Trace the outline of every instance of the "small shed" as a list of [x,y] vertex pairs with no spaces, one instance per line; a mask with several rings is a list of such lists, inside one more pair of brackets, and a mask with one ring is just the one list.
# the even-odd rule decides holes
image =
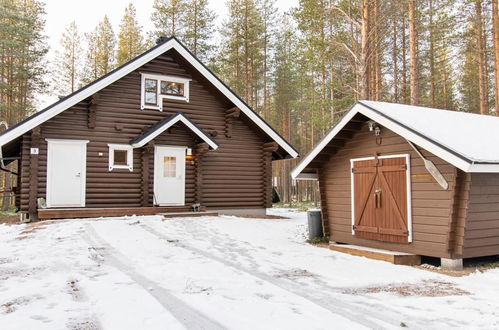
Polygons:
[[499,117],[381,102],[358,101],[344,116],[302,160],[291,173],[293,179],[310,180],[319,180],[324,231],[331,241],[335,242],[442,258],[446,264],[462,265],[462,259],[499,254],[499,147]]

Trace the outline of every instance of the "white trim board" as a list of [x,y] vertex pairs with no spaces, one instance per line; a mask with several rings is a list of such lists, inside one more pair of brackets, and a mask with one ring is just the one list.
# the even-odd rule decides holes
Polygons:
[[175,115],[169,120],[159,127],[158,127],[150,134],[146,136],[142,139],[136,143],[130,144],[134,148],[139,148],[143,146],[155,138],[167,129],[180,121],[184,124],[204,141],[214,150],[218,149],[218,144],[216,143],[195,125],[188,119],[184,115],[179,113]]
[[259,127],[293,158],[298,156],[297,151],[289,144],[260,117],[251,109],[196,58],[174,37],[173,37],[146,52],[101,78],[74,93],[39,113],[34,115],[27,120],[12,128],[0,136],[0,147],[1,147],[37,126],[50,119],[108,86],[119,79],[136,70],[145,64],[169,50],[174,49],[209,81],[251,120]]
[[[401,158],[405,158],[407,167],[406,172],[406,180],[407,214],[407,225],[409,234],[408,237],[408,243],[411,243],[413,239],[412,220],[412,204],[411,173],[410,154],[393,154],[391,155],[377,156],[378,159]],[[366,157],[360,158],[350,159],[351,193],[351,215],[352,235],[355,235],[355,231],[353,228],[355,224],[355,220],[354,181],[354,174],[352,170],[354,162],[359,161],[371,160],[376,159],[373,157]]]
[[471,160],[467,160],[465,157],[454,152],[425,137],[420,133],[414,131],[385,116],[358,101],[344,116],[326,135],[299,163],[291,172],[292,179],[299,179],[300,174],[329,143],[350,121],[354,116],[360,113],[399,135],[437,156],[465,172],[482,172],[495,173],[499,172],[499,163],[486,164],[482,163],[476,163]]

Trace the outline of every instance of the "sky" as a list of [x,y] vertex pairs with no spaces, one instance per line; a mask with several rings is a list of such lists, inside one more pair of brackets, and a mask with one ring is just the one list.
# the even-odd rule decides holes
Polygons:
[[[107,14],[113,26],[115,33],[118,32],[121,19],[124,13],[125,8],[129,3],[133,3],[137,11],[137,18],[146,33],[154,28],[150,18],[152,11],[153,0],[87,0],[83,1],[67,0],[44,0],[45,4],[46,18],[45,33],[48,38],[48,42],[50,49],[47,58],[50,61],[54,58],[55,50],[59,48],[60,37],[62,33],[72,21],[75,21],[81,34],[92,31],[98,23]],[[217,18],[216,25],[219,27],[228,14],[225,5],[225,0],[209,0],[210,7],[217,13]],[[277,0],[276,4],[280,11],[283,12],[298,5],[298,0]],[[39,106],[41,108],[55,101],[53,97],[47,96],[43,96]]]

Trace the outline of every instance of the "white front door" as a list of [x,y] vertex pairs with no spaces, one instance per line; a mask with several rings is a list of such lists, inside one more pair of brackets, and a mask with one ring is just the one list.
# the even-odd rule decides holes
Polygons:
[[184,205],[185,199],[185,157],[186,147],[156,146],[155,149],[154,174],[154,203],[157,205]]
[[47,178],[46,199],[48,207],[85,207],[86,170],[86,145],[89,140],[69,140],[47,139],[48,144],[47,155]]

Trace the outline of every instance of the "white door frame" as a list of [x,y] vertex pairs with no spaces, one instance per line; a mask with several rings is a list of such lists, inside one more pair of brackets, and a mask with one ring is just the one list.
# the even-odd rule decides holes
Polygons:
[[82,157],[85,161],[81,165],[81,191],[82,201],[79,205],[75,205],[67,206],[68,207],[85,207],[86,195],[86,169],[87,149],[87,145],[89,142],[89,140],[81,140],[59,139],[52,139],[46,138],[47,144],[47,162],[46,195],[46,199],[47,207],[67,207],[65,205],[52,205],[51,187],[51,183],[56,178],[53,178],[50,170],[49,149],[51,144],[82,145]]
[[[409,233],[408,238],[408,243],[411,243],[413,239],[412,220],[412,202],[411,189],[410,154],[394,154],[392,155],[377,156],[378,159],[402,158],[406,158],[406,167],[407,165],[406,173],[407,207],[407,224]],[[354,162],[361,161],[370,160],[374,160],[376,157],[366,157],[360,158],[350,159],[351,187],[351,211],[352,235],[355,235],[354,227],[355,223],[354,186],[354,175],[353,170]]]
[[[185,186],[186,178],[185,153],[188,146],[158,145],[154,145],[154,159],[153,182],[153,204],[160,206],[185,206]],[[182,203],[159,203],[156,198],[157,192],[157,177],[159,168],[158,167],[159,161],[157,157],[158,153],[158,149],[162,148],[181,150],[184,152],[184,157],[182,160],[184,163],[184,171],[182,174],[183,180],[183,193],[181,194],[182,198]]]

